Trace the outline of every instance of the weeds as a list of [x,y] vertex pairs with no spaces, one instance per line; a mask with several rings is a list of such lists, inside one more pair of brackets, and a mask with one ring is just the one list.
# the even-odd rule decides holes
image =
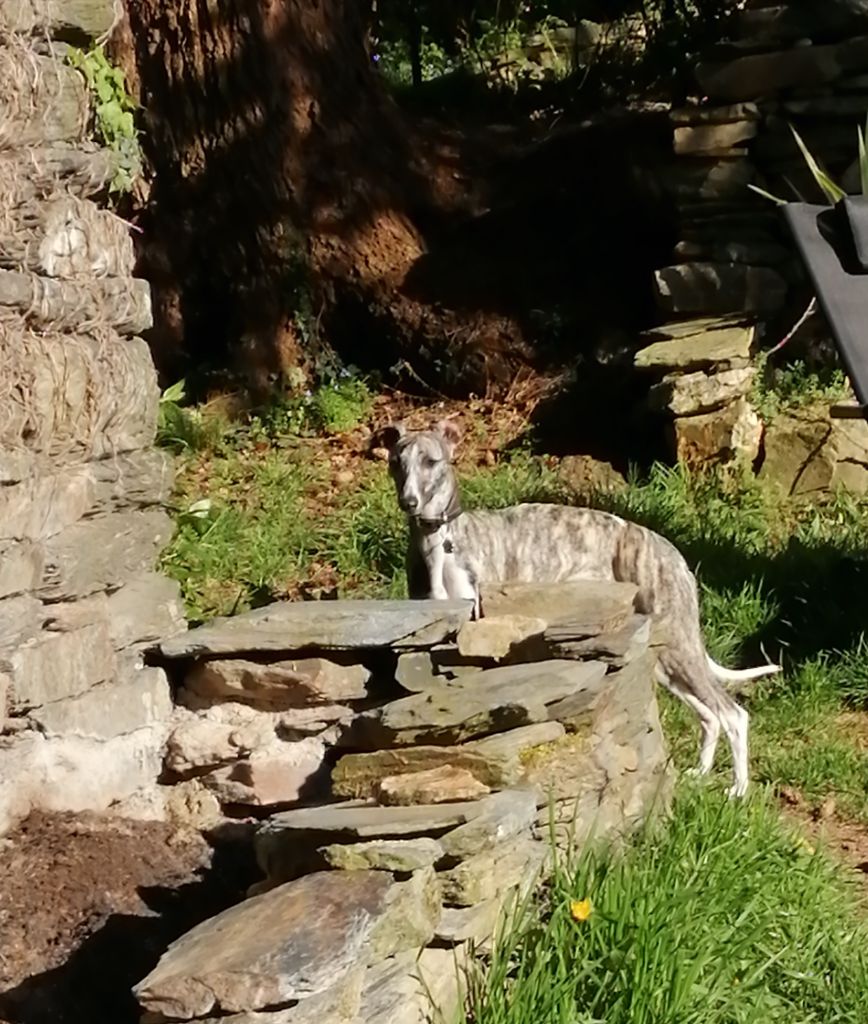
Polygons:
[[66,62],[81,72],[93,98],[95,126],[99,139],[115,154],[116,164],[109,191],[129,192],[142,172],[141,151],[134,119],[136,104],[128,92],[124,72],[109,62],[102,46],[98,45],[88,51],[72,47],[67,51]]
[[851,397],[851,388],[845,373],[838,367],[827,367],[817,370],[809,370],[803,361],[797,360],[787,366],[773,371],[768,376],[760,370],[756,376],[752,393],[752,403],[765,421],[769,422],[782,413],[814,406],[824,406]]
[[681,792],[665,831],[648,826],[620,857],[589,846],[574,866],[559,863],[544,900],[528,906],[505,927],[480,983],[472,985],[467,1021],[473,1024],[661,1024],[746,1024],[780,1022],[855,1024],[868,1018],[868,933],[851,908],[852,894],[841,881],[834,865],[784,826],[769,801],[761,796],[738,806],[699,786]]

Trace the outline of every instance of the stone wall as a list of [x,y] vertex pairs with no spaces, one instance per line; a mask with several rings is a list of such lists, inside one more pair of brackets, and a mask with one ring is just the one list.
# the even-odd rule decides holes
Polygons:
[[173,482],[169,458],[153,448],[160,392],[148,348],[137,334],[151,325],[148,283],[133,277],[134,255],[127,225],[100,205],[113,173],[112,154],[89,141],[89,100],[83,77],[62,61],[65,39],[80,44],[110,29],[115,14],[111,0],[66,3],[6,3],[0,6],[0,433],[0,834],[32,808],[59,810],[120,808],[152,788],[160,771],[171,706],[167,679],[161,669],[143,667],[143,649],[158,639],[186,629],[177,586],[153,571],[160,551],[172,534],[172,523],[164,508]]
[[179,706],[169,738],[161,787],[169,814],[211,830],[250,828],[264,877],[244,902],[197,927],[174,943],[136,992],[149,1021],[182,1020],[291,1024],[315,1020],[416,1024],[433,1019],[432,1001],[452,1020],[472,949],[488,944],[506,906],[537,884],[547,868],[552,836],[565,849],[594,836],[611,839],[635,827],[655,807],[666,807],[670,778],[652,681],[656,655],[649,618],[635,613],[632,584],[501,585],[483,592],[484,619],[471,622],[469,602],[341,601],[281,603],[195,629],[161,643],[159,653],[176,686]]
[[[655,287],[664,324],[650,334],[636,358],[637,367],[652,376],[651,406],[669,419],[673,455],[690,462],[724,461],[738,454],[753,461],[761,451],[763,428],[749,399],[754,373],[747,360],[757,339],[771,344],[783,337],[804,309],[811,294],[796,251],[774,204],[747,188],[752,183],[783,199],[823,200],[789,127],[793,125],[833,178],[851,191],[859,191],[857,125],[864,128],[868,104],[868,22],[847,14],[845,4],[804,4],[750,0],[735,18],[730,37],[717,45],[696,68],[697,97],[671,114],[674,159],[664,182],[676,210],[679,237],[670,264],[655,272]],[[827,438],[811,448],[800,442],[807,429],[798,422],[766,439],[779,453],[771,460],[786,489],[801,492],[806,479],[842,482],[859,490],[868,490],[868,425],[851,421],[845,427],[829,419],[825,409],[808,417],[826,426],[807,430],[814,440],[825,431]]]

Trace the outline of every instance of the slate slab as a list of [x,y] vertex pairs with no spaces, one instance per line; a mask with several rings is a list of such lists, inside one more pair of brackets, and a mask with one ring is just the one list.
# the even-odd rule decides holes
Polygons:
[[433,865],[444,857],[443,847],[436,840],[426,837],[403,840],[376,840],[368,842],[349,844],[333,844],[320,848],[320,853],[329,866],[341,870],[360,870],[373,869],[397,872],[411,872]]
[[213,656],[256,651],[288,651],[312,648],[335,650],[381,647],[410,648],[432,646],[456,634],[461,625],[470,619],[472,601],[455,601],[348,600],[321,602],[279,602],[230,618],[221,618],[161,644],[161,652],[167,657]]
[[479,781],[469,770],[447,765],[442,765],[425,771],[388,776],[379,781],[375,795],[378,804],[399,806],[451,803],[476,799],[490,792],[489,786]]
[[543,721],[549,717],[545,706],[573,696],[595,685],[606,669],[601,663],[553,659],[548,661],[499,667],[478,673],[465,680],[459,680],[399,700],[376,710],[359,715],[341,738],[341,745],[370,750],[384,747],[417,744],[450,744]]
[[440,912],[439,902],[431,898],[435,890],[432,870],[426,877],[396,884],[387,873],[363,871],[342,873],[319,872],[255,896],[206,921],[172,943],[155,968],[133,991],[144,1009],[178,1020],[263,1009],[323,993],[359,966],[429,941]]
[[619,628],[633,611],[633,605],[638,589],[633,583],[614,581],[580,580],[554,584],[534,583],[514,583],[486,585],[481,590],[482,607],[486,616],[520,615],[543,620],[548,626],[565,621],[585,623],[590,631],[585,635],[593,635]]
[[441,837],[440,842],[446,855],[458,859],[470,857],[492,848],[530,829],[536,818],[537,800],[535,790],[507,790],[489,796],[480,801],[481,810],[472,820]]
[[494,788],[513,785],[523,774],[523,758],[536,747],[559,740],[564,734],[564,727],[557,722],[543,722],[495,734],[457,746],[414,746],[343,755],[332,772],[332,792],[339,796],[364,799],[373,798],[383,778],[424,771],[446,766],[465,770],[487,786]]
[[547,855],[547,848],[545,844],[529,838],[521,837],[491,848],[469,858],[450,870],[439,873],[444,904],[465,907],[474,906],[496,897],[510,888],[521,885],[525,889],[534,883]]
[[479,801],[428,806],[382,807],[351,801],[346,803],[291,810],[276,814],[260,827],[254,840],[258,863],[271,880],[283,880],[291,876],[300,863],[305,864],[314,848],[335,843],[350,843],[362,840],[408,838],[423,836],[434,837],[471,820],[481,810]]

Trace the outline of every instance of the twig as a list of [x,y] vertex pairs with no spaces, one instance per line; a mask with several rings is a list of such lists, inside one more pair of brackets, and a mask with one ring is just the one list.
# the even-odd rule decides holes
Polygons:
[[812,298],[808,306],[792,328],[767,354],[769,356],[775,353],[785,346],[799,330],[807,320],[811,318],[817,311],[817,303],[816,298]]

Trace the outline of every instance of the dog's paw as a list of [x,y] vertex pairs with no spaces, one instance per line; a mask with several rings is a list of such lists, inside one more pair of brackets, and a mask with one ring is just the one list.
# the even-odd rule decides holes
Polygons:
[[730,799],[742,799],[747,795],[748,789],[748,781],[734,783],[727,789],[727,797]]

